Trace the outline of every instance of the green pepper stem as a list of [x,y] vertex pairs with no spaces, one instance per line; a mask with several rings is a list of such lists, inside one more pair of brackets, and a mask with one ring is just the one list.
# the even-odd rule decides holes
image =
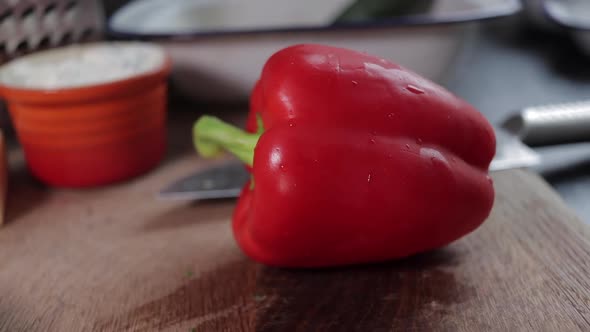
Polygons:
[[195,123],[193,127],[193,142],[195,147],[199,154],[206,158],[214,157],[220,154],[225,150],[233,154],[240,160],[249,166],[253,166],[254,149],[262,133],[249,133],[235,126],[225,122],[215,117],[206,115],[199,118]]

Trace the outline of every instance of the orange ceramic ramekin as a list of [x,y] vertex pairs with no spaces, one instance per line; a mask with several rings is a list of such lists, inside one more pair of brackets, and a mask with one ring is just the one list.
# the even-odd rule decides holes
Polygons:
[[[63,187],[84,187],[109,184],[139,175],[155,167],[164,155],[166,143],[166,100],[167,78],[171,69],[170,59],[159,47],[146,43],[105,42],[66,47],[42,52],[20,58],[0,68],[0,96],[5,99],[19,140],[23,148],[28,167],[35,176],[47,184]],[[115,79],[60,87],[58,82],[55,87],[36,87],[34,79],[28,79],[28,86],[17,80],[11,81],[16,75],[6,74],[17,61],[22,65],[26,61],[47,61],[54,60],[63,64],[63,59],[70,56],[82,66],[86,65],[76,59],[92,54],[93,47],[101,50],[102,54],[111,48],[113,52],[124,52],[128,59],[140,61],[148,55],[159,61],[141,71],[131,72]],[[159,57],[154,57],[154,53],[143,55],[142,51],[159,52]],[[132,56],[129,50],[137,51],[137,59]],[[85,68],[81,67],[79,71],[83,75]],[[44,74],[48,75],[48,69],[44,68]],[[31,75],[36,74],[31,68]]]

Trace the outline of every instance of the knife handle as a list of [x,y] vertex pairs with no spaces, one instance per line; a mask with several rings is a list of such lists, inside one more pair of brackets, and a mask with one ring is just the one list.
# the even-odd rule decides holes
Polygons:
[[530,146],[537,146],[586,141],[590,140],[590,100],[584,101],[560,104],[539,106],[525,108],[521,112],[510,117],[504,122],[503,127],[518,137],[526,144]]

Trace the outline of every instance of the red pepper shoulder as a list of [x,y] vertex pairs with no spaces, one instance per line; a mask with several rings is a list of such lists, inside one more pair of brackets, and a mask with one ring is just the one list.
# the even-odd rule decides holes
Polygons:
[[[391,61],[357,51],[324,45],[302,44],[285,48],[272,55],[265,65],[252,97],[251,112],[260,115],[266,129],[280,122],[289,121],[296,123],[313,122],[318,125],[341,127],[364,131],[373,135],[406,136],[428,143],[444,147],[468,162],[482,168],[487,168],[495,153],[495,137],[492,126],[475,108],[437,84],[422,77],[418,74]],[[249,127],[254,127],[251,115]]]

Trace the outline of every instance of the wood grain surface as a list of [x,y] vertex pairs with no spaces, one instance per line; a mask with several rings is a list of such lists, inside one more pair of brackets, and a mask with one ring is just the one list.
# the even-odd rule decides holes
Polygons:
[[498,197],[492,215],[479,230],[445,248],[396,262],[322,270],[288,270],[264,267],[245,258],[234,243],[230,229],[230,221],[234,200],[197,203],[161,201],[155,200],[155,193],[170,181],[212,163],[200,160],[190,148],[190,125],[195,116],[188,114],[172,119],[169,158],[151,173],[125,183],[89,190],[63,190],[47,188],[33,180],[22,167],[22,155],[11,155],[12,177],[6,226],[0,230],[0,331],[590,331],[590,232],[539,177],[526,171],[510,171],[494,174]]

